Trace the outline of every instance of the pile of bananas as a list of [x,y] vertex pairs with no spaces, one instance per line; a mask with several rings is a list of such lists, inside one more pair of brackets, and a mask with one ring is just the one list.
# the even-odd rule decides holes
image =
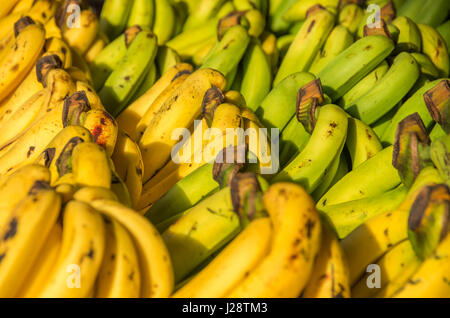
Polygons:
[[0,297],[341,297],[450,297],[450,81],[449,77],[450,4],[448,0],[43,0],[3,0],[0,15]]

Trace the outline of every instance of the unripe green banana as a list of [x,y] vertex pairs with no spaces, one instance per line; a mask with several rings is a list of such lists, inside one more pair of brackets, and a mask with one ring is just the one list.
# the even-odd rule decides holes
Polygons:
[[427,77],[432,79],[436,79],[440,77],[440,73],[439,71],[427,55],[420,53],[411,53],[411,54],[420,66],[420,70],[421,74]]
[[298,72],[300,73],[295,73],[282,80],[278,85],[274,87],[262,102],[255,112],[255,113],[260,119],[263,126],[269,129],[272,128],[278,128],[281,132],[296,112],[296,99],[298,90],[304,85],[314,80],[316,78],[312,74],[305,72]]
[[168,70],[177,64],[181,63],[181,58],[176,51],[169,47],[165,46],[161,47],[159,47],[158,50],[156,58],[156,63],[158,68],[159,74],[163,75]]
[[374,156],[358,166],[357,168],[351,171],[339,181],[318,201],[317,206],[319,210],[329,205],[333,205],[372,196],[378,195],[396,187],[401,181],[397,171],[392,165],[393,147],[391,146],[381,151]]
[[401,105],[401,103],[399,103],[381,118],[371,125],[372,130],[374,131],[377,136],[380,141],[381,137],[386,129],[390,124],[392,118],[395,114]]
[[339,101],[339,105],[343,107],[350,104],[355,100],[356,100],[370,91],[382,78],[386,73],[389,69],[389,65],[386,61],[382,61],[376,68],[363,78],[346,93],[343,95]]
[[316,123],[310,139],[304,149],[282,170],[274,177],[273,182],[289,180],[296,182],[302,185],[308,193],[312,193],[321,181],[326,169],[330,166],[334,159],[339,156],[343,148],[347,134],[348,118],[345,112],[340,107],[331,104],[320,107]]
[[356,228],[370,218],[380,214],[394,210],[404,199],[407,193],[407,188],[401,185],[394,189],[378,195],[351,201],[323,207],[321,211],[334,227],[340,239],[344,238]]
[[225,0],[198,0],[196,5],[194,9],[190,13],[184,25],[183,30],[189,30],[194,28],[200,25],[205,22],[209,19],[213,17],[219,11]]
[[292,4],[283,16],[284,20],[292,22],[297,21],[303,20],[306,18],[308,10],[313,6],[320,5],[328,9],[337,8],[340,0],[303,0],[301,1],[297,1]]
[[174,9],[171,4],[169,0],[155,0],[155,17],[152,31],[157,37],[158,45],[162,45],[166,43],[171,37],[174,32],[176,15]]
[[201,68],[212,68],[218,70],[225,76],[229,75],[232,71],[239,63],[249,43],[250,39],[246,29],[239,25],[236,25],[229,29],[222,38],[211,50],[205,58],[204,62]]
[[316,189],[311,193],[312,198],[316,201],[322,197],[327,191],[331,186],[334,179],[339,169],[340,165],[341,158],[343,157],[342,153],[339,153],[333,160],[327,169],[326,169],[321,181],[320,182]]
[[417,24],[420,31],[422,40],[422,52],[427,55],[439,71],[441,77],[447,77],[449,74],[450,63],[449,60],[449,53],[445,41],[437,31],[432,27],[428,25],[422,24]]
[[396,26],[399,30],[399,35],[397,41],[397,46],[396,50],[403,51],[407,51],[420,52],[422,48],[420,31],[414,21],[409,18],[405,16],[400,16],[393,20],[392,24]]
[[450,186],[450,165],[448,164],[450,157],[450,135],[444,135],[432,140],[430,148],[430,155],[431,159],[446,183]]
[[155,64],[156,63],[153,63],[150,68],[143,77],[143,78],[139,80],[141,82],[138,87],[138,88],[128,103],[128,105],[130,105],[138,99],[148,91],[153,85],[156,81],[159,76],[157,68]]
[[276,45],[279,52],[279,56],[280,60],[285,56],[287,51],[289,47],[293,41],[295,37],[295,34],[287,34],[277,38]]
[[106,0],[102,8],[100,19],[100,31],[107,35],[109,39],[114,39],[124,30],[127,23],[128,17],[132,7],[132,2],[125,0]]
[[443,136],[446,136],[446,132],[445,131],[440,125],[436,124],[431,131],[429,135],[432,142],[437,139]]
[[153,0],[134,0],[129,15],[127,23],[127,27],[132,27],[130,26],[137,25],[150,29],[152,28],[154,19],[155,4]]
[[393,64],[382,78],[370,91],[344,107],[350,114],[360,119],[367,124],[373,123],[394,107],[408,92],[413,86],[419,76],[419,67],[415,59],[408,53],[402,51],[394,60]]
[[283,0],[285,1],[280,1],[275,10],[271,15],[271,19],[269,20],[270,26],[271,31],[272,31],[278,34],[287,31],[291,25],[291,22],[288,21],[284,19],[284,15],[289,9],[297,0]]
[[353,3],[349,3],[342,8],[339,12],[338,21],[339,25],[346,27],[351,34],[355,34],[363,21],[365,14],[363,9],[358,5]]
[[427,83],[417,90],[408,100],[404,102],[392,118],[391,122],[385,130],[383,134],[380,139],[382,143],[391,144],[394,142],[395,135],[397,126],[399,122],[403,120],[407,116],[417,112],[421,118],[426,128],[429,129],[433,122],[433,120],[426,107],[423,96],[425,92],[437,85],[441,80],[435,80]]
[[406,16],[412,19],[417,23],[421,23],[436,27],[446,20],[448,13],[450,9],[450,2],[446,0],[407,0],[404,5],[399,8],[398,15],[401,16]]
[[445,40],[447,47],[448,50],[450,47],[450,20],[448,20],[442,24],[436,28],[436,29],[444,40]]
[[296,72],[307,71],[310,67],[315,56],[322,46],[333,27],[335,19],[335,16],[325,9],[320,9],[310,14],[296,35],[287,52],[282,61],[274,80],[274,85],[276,85],[287,76]]
[[365,76],[369,73],[387,57],[394,50],[394,43],[387,37],[380,35],[371,35],[363,38],[357,41],[337,56],[323,69],[318,74],[319,79],[320,77],[325,92],[332,100],[336,100],[346,93]]
[[296,155],[302,151],[306,145],[310,137],[310,135],[305,129],[303,125],[298,121],[297,116],[293,116],[282,131],[280,137],[280,153],[279,157],[280,167],[284,168],[289,161]]
[[258,10],[252,9],[254,10],[250,10],[246,11],[244,17],[248,20],[249,24],[249,28],[248,31],[249,35],[257,38],[258,37],[262,34],[265,28],[265,22],[266,24],[265,18],[262,13]]
[[242,70],[243,68],[242,81],[240,87],[240,91],[245,98],[247,106],[252,110],[255,111],[270,91],[272,80],[272,75],[271,66],[266,55],[261,46],[258,42],[252,41],[246,52],[242,62]]
[[150,31],[142,30],[136,37],[131,44],[125,57],[115,69],[108,78],[99,93],[100,98],[109,111],[113,116],[117,116],[127,104],[136,90],[146,71],[150,69],[156,55],[157,47],[156,37]]
[[345,27],[340,25],[336,25],[333,29],[329,35],[321,51],[319,51],[309,70],[310,73],[316,74],[322,70],[330,61],[353,43],[353,37]]

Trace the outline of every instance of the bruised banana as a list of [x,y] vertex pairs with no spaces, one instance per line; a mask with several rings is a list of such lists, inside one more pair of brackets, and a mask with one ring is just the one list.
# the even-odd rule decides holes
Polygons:
[[80,124],[84,127],[89,130],[92,135],[94,142],[105,149],[108,156],[111,156],[114,150],[118,135],[118,127],[116,122],[112,116],[109,113],[102,109],[91,109],[84,114]]

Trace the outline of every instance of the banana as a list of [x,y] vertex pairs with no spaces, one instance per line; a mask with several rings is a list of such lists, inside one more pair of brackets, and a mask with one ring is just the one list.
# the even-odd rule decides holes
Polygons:
[[330,104],[320,107],[315,126],[311,136],[305,148],[282,170],[274,177],[273,182],[288,180],[300,183],[308,193],[312,193],[320,182],[326,170],[330,165],[335,157],[340,155],[346,139],[348,122],[347,116],[343,110],[335,105]]
[[392,296],[396,298],[419,298],[432,297],[434,298],[449,297],[450,294],[448,270],[450,266],[450,235],[447,235],[439,245],[431,256],[424,261],[418,268],[416,272],[412,275],[405,285]]
[[450,9],[449,1],[439,0],[433,1],[427,0],[409,0],[402,6],[400,8],[398,15],[403,15],[409,17],[417,23],[421,23],[436,27],[440,24],[446,20],[447,14]]
[[303,298],[349,298],[350,296],[349,270],[346,257],[335,235],[328,225],[323,223],[322,226],[322,232],[321,243],[318,255],[314,265],[314,269],[302,295]]
[[405,16],[400,16],[393,20],[392,24],[398,28],[400,32],[397,41],[397,50],[401,51],[416,52],[420,52],[422,48],[422,44],[421,35],[419,29],[413,20]]
[[101,89],[107,79],[120,62],[124,59],[131,44],[132,44],[136,37],[142,30],[139,26],[133,26],[123,31],[125,32],[111,42],[97,55],[92,63],[90,63],[89,67],[93,76],[94,87],[97,91]]
[[324,89],[324,93],[328,95],[333,101],[341,97],[351,89],[357,83],[368,74],[388,56],[394,50],[394,43],[387,37],[380,35],[371,35],[358,40],[328,63],[317,75],[321,80]]
[[448,19],[447,21],[443,23],[439,26],[436,29],[444,40],[447,46],[447,50],[450,46],[450,23]]
[[172,292],[174,284],[173,272],[169,254],[161,237],[151,223],[147,221],[144,217],[116,202],[108,200],[96,200],[89,203],[97,210],[115,220],[125,227],[132,237],[138,253],[140,265],[141,277],[141,297],[169,297]]
[[325,42],[322,49],[318,52],[311,66],[308,71],[311,73],[316,74],[322,70],[331,60],[348,47],[353,43],[353,37],[345,27],[338,25],[333,28]]
[[411,54],[417,62],[420,67],[420,71],[421,75],[431,79],[435,79],[439,78],[440,74],[439,71],[427,55],[420,53],[411,53]]
[[83,187],[73,193],[73,199],[82,202],[88,203],[88,204],[93,201],[98,200],[104,199],[107,200],[118,201],[118,199],[116,195],[110,190],[106,188],[102,187],[93,187],[87,186],[89,187]]
[[412,186],[408,191],[406,198],[395,210],[386,212],[370,219],[357,228],[342,240],[341,244],[348,258],[352,285],[356,282],[359,277],[363,274],[366,266],[377,259],[382,255],[392,246],[407,238],[408,217],[413,203],[422,187],[428,185],[438,183],[442,180],[435,169],[431,167],[423,169]]
[[2,256],[2,260],[0,268],[0,293],[1,297],[14,297],[26,277],[27,273],[31,270],[33,263],[37,258],[40,250],[43,246],[47,237],[56,221],[60,210],[61,200],[59,196],[44,183],[36,183],[30,193],[12,210],[7,215],[0,227],[2,235],[2,240],[0,244],[0,252]]
[[111,191],[116,195],[118,199],[117,201],[124,205],[125,206],[131,208],[132,203],[129,191],[125,183],[118,175],[115,170],[114,164],[111,159],[110,161],[110,166],[112,170],[111,183]]
[[339,168],[341,159],[344,155],[341,153],[335,157],[325,171],[321,180],[319,184],[316,188],[311,194],[311,195],[315,201],[316,201],[322,197],[328,190],[331,187]]
[[66,22],[62,29],[62,34],[64,39],[69,45],[75,51],[82,56],[86,53],[96,38],[99,30],[99,21],[96,15],[93,11],[89,10],[81,10],[79,18],[79,27],[69,27]]
[[157,47],[156,37],[151,32],[143,30],[136,35],[136,37],[130,45],[124,58],[116,67],[116,69],[110,74],[101,90],[99,91],[99,95],[103,103],[107,109],[113,116],[117,116],[127,104],[130,99],[137,88],[140,79],[143,79],[143,74],[150,69],[156,55]]
[[85,53],[84,58],[88,64],[89,64],[93,63],[98,54],[109,44],[109,40],[107,36],[101,32],[99,32],[93,42]]
[[134,25],[139,25],[139,26],[151,29],[155,18],[154,16],[155,12],[155,5],[154,1],[142,0],[135,0],[131,8],[127,22],[127,27],[130,27]]
[[158,48],[158,52],[156,58],[156,62],[159,72],[159,74],[164,74],[170,69],[181,62],[181,58],[176,51],[169,47],[165,46]]
[[[245,28],[239,25],[236,25],[228,29],[220,41],[218,41],[205,58],[201,68],[212,68],[222,73],[223,75],[228,76],[239,63],[245,52],[250,40],[249,34]],[[231,83],[233,81],[227,81]]]
[[187,30],[192,29],[199,25],[203,23],[216,14],[225,1],[223,0],[198,0],[193,10],[189,15],[182,30]]
[[0,18],[2,18],[5,16],[7,16],[16,5],[19,1],[20,0],[8,0],[4,2],[2,7],[0,10]]
[[299,72],[288,76],[272,89],[264,99],[256,110],[255,113],[261,121],[262,125],[267,128],[277,128],[281,131],[288,123],[295,114],[297,93],[301,87],[315,79],[314,75],[306,72]]
[[208,89],[213,86],[221,90],[225,89],[226,81],[222,74],[214,70],[205,68],[198,70],[190,75],[173,93],[163,104],[146,130],[139,143],[142,152],[144,164],[144,183],[169,159],[172,146],[176,144],[176,140],[170,139],[174,128],[183,127],[189,127],[200,114],[203,98]]
[[100,31],[107,35],[111,39],[115,39],[125,28],[133,4],[131,1],[123,0],[106,0],[103,5],[101,12],[99,26]]
[[57,18],[53,17],[47,21],[44,26],[46,33],[46,38],[48,39],[54,37],[62,39],[63,36],[60,28],[57,24],[56,19]]
[[393,147],[391,146],[384,149],[371,158],[367,160],[351,171],[347,174],[332,187],[327,192],[318,202],[317,206],[319,210],[327,206],[359,199],[366,197],[378,195],[396,187],[400,182],[400,178],[397,171],[392,165]]
[[338,6],[339,0],[305,0],[301,1],[297,1],[292,4],[284,14],[283,16],[283,20],[292,22],[304,20],[307,16],[308,10],[317,5],[322,6],[326,8],[337,8]]
[[116,220],[109,218],[105,221],[106,242],[104,254],[101,266],[98,274],[95,293],[95,296],[99,298],[138,298],[140,295],[140,277],[139,260],[137,252],[131,237],[127,230]]
[[434,164],[448,185],[450,182],[450,171],[448,163],[449,156],[450,150],[450,136],[443,133],[442,135],[433,139],[429,150],[431,159]]
[[33,0],[22,0],[18,2],[17,3],[14,7],[10,13],[24,12],[29,10],[32,6],[35,1]]
[[7,97],[20,83],[26,76],[34,65],[41,54],[44,46],[45,38],[45,32],[42,26],[35,23],[29,18],[21,18],[15,25],[15,32],[16,36],[14,41],[9,46],[4,49],[0,63],[0,101]]
[[155,0],[155,13],[153,27],[153,31],[156,36],[158,41],[158,45],[164,45],[172,36],[175,30],[176,17],[176,13],[169,0]]
[[142,179],[144,167],[140,150],[137,144],[127,135],[123,131],[119,131],[118,139],[113,152],[112,157],[116,171],[119,176],[125,183],[129,191],[133,207],[136,207],[142,192]]
[[421,87],[407,100],[400,106],[398,110],[392,118],[391,122],[386,128],[380,139],[381,143],[391,144],[394,142],[395,134],[398,123],[406,117],[416,112],[418,113],[424,124],[427,129],[429,129],[433,122],[433,119],[428,111],[423,97],[426,92],[434,87],[440,83],[443,79],[439,79],[434,81],[426,83]]
[[159,95],[148,108],[147,110],[137,124],[131,136],[134,141],[139,142],[146,129],[151,123],[153,119],[160,109],[164,103],[182,84],[190,75],[190,72],[184,72],[178,76],[171,81],[168,85]]
[[380,288],[369,288],[367,283],[369,276],[373,273],[368,273],[364,274],[352,289],[352,296],[358,298],[367,298],[375,296],[375,294],[385,287],[400,276],[404,270],[404,266],[409,266],[413,263],[418,264],[420,261],[416,255],[409,240],[406,239],[390,249],[376,262],[380,269]]
[[85,113],[81,122],[82,125],[89,130],[93,137],[93,141],[97,144],[105,149],[108,156],[110,157],[114,150],[116,143],[118,135],[118,127],[116,122],[112,116],[109,113],[102,109],[91,109]]
[[447,77],[449,73],[450,66],[448,50],[444,40],[438,32],[432,27],[428,25],[422,24],[417,24],[421,35],[422,41],[422,52],[427,55],[439,71],[441,77]]
[[277,39],[275,35],[272,33],[266,32],[262,34],[261,39],[261,47],[268,59],[271,67],[272,73],[273,74],[275,73],[278,63],[280,53],[277,47],[276,42],[277,44]]
[[324,43],[327,37],[330,33],[333,27],[335,20],[335,15],[324,9],[320,9],[309,15],[305,22],[297,33],[287,52],[282,61],[274,80],[274,85],[276,85],[287,76],[293,73],[298,72],[307,71],[310,67],[314,58]]
[[71,68],[73,59],[70,47],[68,45],[63,39],[55,37],[51,37],[46,40],[45,47],[46,54],[52,53],[58,55],[63,64],[63,68],[66,69]]
[[297,0],[286,0],[284,1],[279,1],[278,5],[276,5],[276,10],[275,8],[271,9],[272,13],[273,14],[270,14],[271,19],[269,21],[269,26],[272,31],[278,34],[280,34],[284,33],[288,30],[292,23],[291,22],[284,19],[284,16],[289,9],[296,1]]
[[282,131],[280,137],[280,148],[281,150],[279,158],[281,168],[284,168],[292,158],[303,150],[307,143],[311,135],[306,131],[302,123],[298,122],[297,116],[293,116]]
[[314,260],[319,252],[320,245],[321,227],[319,216],[314,207],[314,202],[300,186],[289,183],[278,183],[269,187],[263,196],[263,202],[272,222],[273,230],[273,236],[269,253],[260,262],[236,287],[228,293],[226,297],[239,298],[244,298],[262,297],[266,298],[279,297],[298,297],[306,285],[313,270]]
[[19,290],[16,295],[21,298],[26,298],[31,297],[46,283],[48,276],[57,260],[61,249],[62,241],[62,227],[60,223],[55,223],[49,233],[44,244],[39,252],[39,256],[34,263],[26,278],[24,283]]
[[399,206],[406,196],[407,190],[404,186],[399,186],[394,189],[381,194],[369,197],[337,204],[325,206],[320,210],[334,227],[339,238],[343,239],[356,228],[371,218],[383,213],[386,213],[393,210]]
[[272,78],[271,64],[269,62],[265,53],[260,44],[255,41],[252,41],[247,49],[242,62],[243,74],[240,90],[246,101],[247,106],[252,110],[256,110],[259,105],[269,92],[271,88]]
[[198,50],[194,51],[192,55],[192,61],[196,66],[200,66],[204,63],[205,59],[208,54],[216,44],[217,40],[215,37],[212,37],[207,40],[204,43],[201,47],[199,46]]
[[355,35],[359,27],[362,23],[364,18],[366,17],[363,8],[358,5],[354,3],[347,3],[339,12],[338,21],[339,25],[346,27],[351,34]]
[[148,91],[153,85],[156,81],[159,76],[157,68],[155,64],[154,63],[150,65],[150,69],[146,71],[146,73],[143,78],[144,79],[140,79],[140,83],[137,90],[135,92],[129,102],[129,105],[133,103]]
[[58,298],[86,297],[94,285],[98,274],[104,253],[105,243],[105,224],[100,214],[87,204],[77,201],[71,201],[66,204],[63,213],[63,229],[61,250],[52,270],[47,277],[46,281],[36,293],[31,297],[50,298]]
[[147,111],[148,109],[158,97],[170,84],[170,83],[183,74],[192,74],[193,68],[190,64],[184,63],[180,63],[171,68],[159,78],[153,86],[144,94],[129,106],[119,115],[117,119],[119,127],[129,135],[132,135],[138,123]]
[[174,298],[198,298],[205,297],[212,298],[225,296],[228,292],[236,287],[245,277],[246,273],[251,272],[266,255],[269,251],[273,233],[270,218],[264,217],[253,220],[235,239],[234,239],[203,269],[191,280],[173,295]]

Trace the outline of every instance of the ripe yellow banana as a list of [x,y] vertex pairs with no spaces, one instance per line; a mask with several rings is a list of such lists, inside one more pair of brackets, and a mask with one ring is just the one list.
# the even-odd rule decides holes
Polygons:
[[93,137],[93,141],[105,149],[108,156],[111,156],[114,150],[118,135],[118,126],[115,120],[108,112],[103,109],[92,109],[87,111],[82,121],[82,125],[90,131]]
[[118,201],[118,199],[116,195],[110,190],[106,188],[102,187],[83,187],[73,193],[73,199],[79,201],[84,202],[89,204],[91,202],[97,200],[104,199],[109,200]]
[[90,47],[95,40],[97,36],[99,28],[99,19],[93,11],[89,10],[81,10],[79,17],[78,16],[80,26],[75,26],[69,27],[65,22],[62,29],[63,37],[67,42],[72,49],[82,56],[83,56]]
[[320,245],[321,227],[320,220],[312,199],[300,186],[290,183],[278,183],[269,187],[263,196],[264,205],[269,214],[273,227],[273,236],[269,253],[249,274],[239,285],[228,293],[227,297],[237,298],[272,297],[298,297],[306,285],[313,270],[314,261],[319,251]]
[[66,204],[63,213],[63,233],[61,250],[52,270],[47,277],[46,281],[36,293],[33,297],[52,298],[76,298],[85,297],[88,295],[95,283],[103,257],[105,245],[105,225],[103,219],[100,214],[87,204],[77,201],[71,201]]
[[161,237],[151,223],[142,216],[118,203],[110,200],[97,200],[90,203],[92,206],[102,213],[116,220],[124,226],[131,235],[136,245],[139,257],[141,276],[141,297],[169,297],[172,292],[174,284],[173,271],[169,255],[166,247]]
[[38,255],[40,250],[44,244],[46,239],[57,219],[60,210],[61,200],[54,190],[50,189],[47,183],[36,183],[32,190],[13,210],[9,212],[5,220],[0,226],[0,231],[2,239],[0,243],[0,255],[2,255],[2,261],[0,264],[0,297],[14,297],[26,277]]
[[103,33],[102,32],[98,32],[93,42],[85,53],[84,56],[85,59],[88,64],[92,63],[100,52],[109,44],[109,40],[107,36]]
[[53,17],[47,21],[44,25],[46,36],[47,39],[54,37],[62,39],[63,36],[60,28],[57,24],[56,19],[57,18]]
[[95,290],[95,297],[104,298],[138,298],[140,295],[140,288],[141,280],[138,255],[131,236],[127,230],[117,220],[108,217],[105,221],[105,228],[106,236],[105,249],[101,266],[98,275]]
[[63,64],[63,68],[66,69],[70,68],[72,65],[73,58],[72,56],[72,52],[69,46],[63,39],[55,37],[51,37],[46,40],[45,47],[45,51],[48,52],[53,52],[53,53],[58,55],[61,60]]
[[171,68],[164,74],[161,77],[148,91],[129,106],[118,116],[117,120],[120,128],[124,130],[128,135],[132,135],[137,125],[148,109],[162,92],[164,91],[175,78],[185,73],[190,73],[193,71],[193,67],[189,64],[185,63],[180,63]]
[[2,18],[7,15],[9,14],[19,1],[20,0],[7,0],[2,3],[2,6],[0,10],[0,18]]

